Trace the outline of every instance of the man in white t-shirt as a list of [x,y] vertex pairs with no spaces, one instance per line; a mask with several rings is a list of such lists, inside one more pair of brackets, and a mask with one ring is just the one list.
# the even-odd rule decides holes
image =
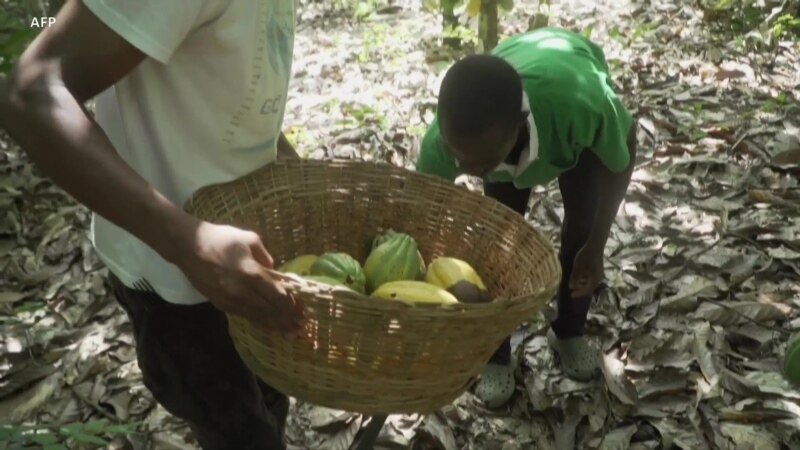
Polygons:
[[[0,125],[27,152],[42,172],[93,212],[91,236],[98,255],[109,268],[112,287],[134,326],[138,360],[146,385],[165,408],[188,422],[203,449],[282,449],[288,398],[253,377],[238,357],[228,335],[224,312],[242,315],[263,329],[290,334],[299,330],[303,320],[301,309],[263,270],[274,262],[256,233],[201,221],[183,212],[182,204],[201,186],[232,180],[294,151],[280,132],[290,76],[295,25],[295,0],[68,0],[57,16],[55,25],[41,33],[22,56],[7,80],[0,80]],[[96,97],[96,116],[89,115],[83,102]]]

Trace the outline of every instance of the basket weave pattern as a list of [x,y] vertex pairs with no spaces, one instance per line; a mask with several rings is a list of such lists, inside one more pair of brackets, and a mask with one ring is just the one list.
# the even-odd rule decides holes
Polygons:
[[410,307],[403,303],[379,300],[309,282],[289,274],[274,273],[304,306],[307,321],[302,338],[292,338],[258,332],[245,320],[229,315],[230,333],[236,347],[248,367],[269,384],[291,396],[323,406],[368,414],[431,412],[461,396],[505,337],[542,308],[555,293],[561,270],[551,245],[517,213],[493,200],[440,179],[381,163],[301,160],[276,162],[234,181],[204,188],[196,193],[185,208],[194,215],[209,222],[229,224],[257,232],[278,265],[301,254],[343,251],[364,263],[372,237],[390,228],[414,236],[426,262],[443,255],[465,259],[480,273],[495,301],[487,304],[457,304],[446,308]]

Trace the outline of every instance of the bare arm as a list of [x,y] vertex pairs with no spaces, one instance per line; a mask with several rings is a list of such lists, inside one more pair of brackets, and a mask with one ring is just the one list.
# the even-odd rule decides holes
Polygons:
[[592,228],[587,241],[579,251],[575,258],[569,284],[572,298],[579,298],[592,295],[604,277],[604,251],[611,228],[617,214],[619,206],[624,198],[634,169],[637,154],[635,128],[635,123],[629,134],[627,143],[630,159],[628,168],[620,173],[613,173],[604,166],[597,168],[601,171],[597,191],[598,201]]
[[41,170],[78,201],[137,237],[156,251],[166,260],[177,265],[197,289],[222,310],[244,316],[263,328],[287,331],[296,330],[302,317],[299,307],[265,271],[274,262],[256,233],[201,221],[186,213],[160,193],[119,157],[107,136],[86,110],[83,103],[123,78],[144,59],[145,55],[106,26],[78,0],[69,0],[58,14],[56,24],[42,33],[25,52],[8,79],[0,82],[0,124],[29,155]]
[[614,173],[602,166],[597,196],[599,200],[594,222],[590,236],[586,245],[590,248],[602,255],[620,205],[626,194],[634,168],[637,154],[636,129],[635,122],[631,128],[627,140],[628,151],[630,156],[630,162],[628,167],[624,172]]
[[279,159],[298,159],[300,158],[296,151],[292,145],[285,136],[283,132],[281,132],[279,138],[277,146],[278,156]]
[[108,28],[79,1],[69,1],[58,14],[55,25],[43,31],[25,52],[8,79],[0,82],[0,123],[46,175],[77,200],[104,217],[130,232],[156,250],[167,260],[174,261],[175,240],[170,236],[194,220],[152,187],[118,156],[107,136],[86,110],[83,103],[121,79],[144,59],[145,55]]

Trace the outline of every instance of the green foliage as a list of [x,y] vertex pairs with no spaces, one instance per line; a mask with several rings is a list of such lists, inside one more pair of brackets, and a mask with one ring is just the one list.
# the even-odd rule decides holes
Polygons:
[[659,27],[658,23],[646,22],[648,23],[632,22],[630,28],[626,29],[621,29],[616,26],[612,26],[608,31],[608,36],[612,39],[625,43],[627,45],[641,40],[647,37]]
[[109,441],[117,436],[136,433],[142,422],[123,424],[112,424],[105,419],[81,423],[75,423],[56,426],[0,426],[0,443],[9,446],[0,448],[56,450],[66,450],[74,446],[69,443],[78,443],[88,445],[88,448],[101,448],[108,445]]
[[[492,2],[488,0],[423,0],[423,7],[430,12],[440,12],[443,18],[442,23],[444,41],[455,43],[459,45],[473,45],[478,42],[489,43],[494,43],[498,41],[496,20],[499,12],[510,12],[514,6],[514,0],[497,0]],[[465,22],[478,17],[477,30],[473,33],[466,33],[467,26],[461,21]],[[549,0],[540,0],[540,6],[549,4]]]
[[800,36],[800,18],[790,14],[784,14],[777,19],[772,29],[773,38],[778,39],[787,38],[791,36],[798,37]]
[[17,314],[28,312],[35,312],[43,309],[46,305],[45,301],[35,300],[31,301],[25,302],[19,306],[14,308],[14,313]]
[[458,7],[464,4],[466,2],[463,0],[441,0],[440,3],[439,8],[440,8],[445,11],[453,11]]
[[0,0],[0,49],[0,75],[8,73],[24,50],[40,32],[41,28],[31,27],[33,18],[54,17],[65,0]]
[[339,10],[344,10],[346,14],[351,15],[359,21],[366,20],[381,8],[390,4],[385,0],[336,0],[330,3]]
[[436,12],[439,8],[439,1],[437,0],[423,0],[422,3],[423,9],[429,12]]
[[589,40],[591,39],[592,34],[594,30],[594,24],[592,23],[587,26],[581,33],[583,37]]
[[378,0],[361,0],[356,3],[354,14],[357,19],[364,19],[370,16],[377,10],[380,5]]
[[405,129],[410,135],[422,138],[428,130],[428,126],[424,124],[418,124],[414,125],[410,125]]
[[304,151],[314,145],[314,139],[306,127],[298,125],[289,127],[284,131],[285,137],[301,156],[305,156]]
[[373,25],[365,31],[363,41],[363,47],[357,57],[359,63],[364,63],[379,58],[390,58],[398,55],[399,51],[395,45],[388,45],[386,41],[394,38],[398,30],[392,28],[385,24],[382,23]]
[[446,39],[454,39],[463,44],[467,44],[471,46],[477,46],[479,39],[477,30],[460,24],[456,24],[458,25],[446,27],[443,31],[443,37]]
[[345,103],[341,105],[341,109],[345,117],[345,119],[341,125],[348,126],[355,126],[362,128],[374,124],[378,126],[382,129],[386,129],[386,120],[384,116],[373,108],[371,106],[357,103]]
[[507,12],[512,10],[514,5],[513,0],[498,0],[498,5],[500,9]]
[[704,19],[711,31],[732,40],[737,48],[744,49],[750,44],[772,46],[775,41],[783,39],[797,39],[800,35],[800,2],[793,0],[698,0],[699,6],[703,9]]
[[658,24],[653,22],[646,23],[641,23],[637,24],[637,26],[633,28],[633,32],[631,37],[631,41],[637,41],[646,36],[654,31],[658,28]]
[[785,92],[781,92],[776,96],[766,101],[760,106],[760,110],[767,112],[773,112],[778,111],[787,106],[790,100],[790,96]]
[[31,28],[29,23],[26,23],[25,19],[13,13],[13,10],[0,11],[0,74],[8,73],[24,50],[40,31],[36,28]]

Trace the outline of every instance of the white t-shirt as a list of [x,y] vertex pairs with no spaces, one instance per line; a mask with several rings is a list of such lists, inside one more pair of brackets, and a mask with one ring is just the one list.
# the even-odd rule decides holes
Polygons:
[[[210,184],[229,181],[275,160],[290,78],[296,17],[294,0],[83,0],[87,7],[114,31],[149,56],[127,76],[96,98],[96,118],[122,158],[159,191],[181,208],[197,189]],[[92,241],[101,260],[128,286],[143,280],[168,302],[193,305],[207,300],[191,286],[179,269],[161,258],[156,252],[132,235],[97,215],[92,215]]]

